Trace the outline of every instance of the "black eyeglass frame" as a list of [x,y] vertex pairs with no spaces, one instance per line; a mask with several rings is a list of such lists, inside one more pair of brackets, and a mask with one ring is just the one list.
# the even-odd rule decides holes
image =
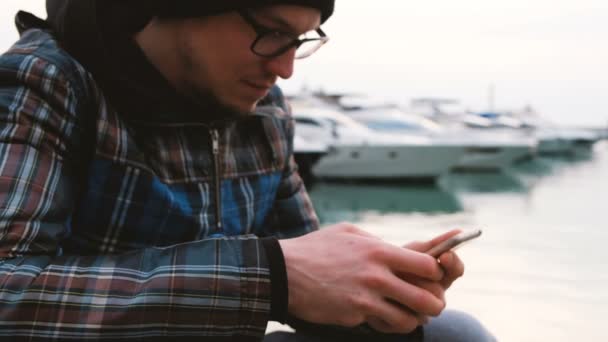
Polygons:
[[273,58],[281,55],[290,49],[294,47],[297,49],[306,42],[317,41],[321,42],[316,47],[304,55],[300,56],[296,56],[296,59],[300,59],[308,57],[318,50],[323,45],[330,39],[321,28],[318,28],[314,31],[320,36],[317,38],[302,38],[304,39],[295,38],[288,44],[285,46],[272,53],[266,54],[256,51],[255,47],[261,39],[270,34],[279,33],[290,35],[290,34],[279,30],[266,27],[258,23],[248,11],[244,10],[237,11],[245,21],[253,28],[257,35],[256,39],[251,44],[250,49],[253,53],[259,56],[269,58]]

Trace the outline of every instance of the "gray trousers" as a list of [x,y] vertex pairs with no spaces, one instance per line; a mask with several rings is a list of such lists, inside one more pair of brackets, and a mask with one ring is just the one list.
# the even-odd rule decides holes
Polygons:
[[264,338],[264,342],[314,342],[347,341],[400,342],[483,342],[495,342],[496,338],[483,327],[478,320],[467,314],[462,312],[450,310],[446,310],[439,316],[430,320],[430,322],[423,327],[423,334],[417,333],[406,335],[388,334],[368,335],[364,336],[327,334],[310,331],[302,332],[296,331],[295,333],[287,332],[274,332],[268,335]]

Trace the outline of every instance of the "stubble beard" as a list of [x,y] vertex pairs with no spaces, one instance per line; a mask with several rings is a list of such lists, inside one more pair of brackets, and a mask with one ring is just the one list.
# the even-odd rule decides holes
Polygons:
[[228,120],[242,118],[251,115],[257,103],[253,104],[252,108],[248,110],[244,110],[223,102],[211,91],[207,89],[203,89],[195,84],[187,84],[185,93],[192,103],[203,111],[202,115],[209,115],[215,118],[213,119]]
[[205,119],[210,119],[214,121],[225,121],[237,119],[245,117],[251,114],[258,102],[257,100],[250,109],[245,111],[242,109],[223,102],[212,90],[205,87],[200,81],[200,79],[192,78],[192,75],[206,75],[207,71],[204,66],[196,62],[193,57],[194,51],[187,42],[183,42],[181,51],[186,51],[180,55],[181,62],[184,67],[183,81],[178,90],[187,98],[188,98],[193,105],[201,110],[201,115],[205,116]]

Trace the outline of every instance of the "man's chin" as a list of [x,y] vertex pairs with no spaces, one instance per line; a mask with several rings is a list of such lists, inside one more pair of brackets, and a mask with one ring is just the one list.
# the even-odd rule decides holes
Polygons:
[[215,96],[209,92],[203,92],[191,86],[188,93],[195,103],[196,103],[203,108],[216,108],[216,110],[212,110],[206,114],[211,117],[212,120],[228,120],[247,116],[254,112],[259,100],[260,99],[238,99],[234,98],[228,99]]
[[220,99],[216,99],[216,105],[219,110],[216,115],[221,116],[216,119],[223,120],[233,120],[243,118],[249,116],[254,112],[257,105],[257,101],[252,103],[241,102],[237,103],[238,102],[221,101]]
[[229,103],[223,105],[232,112],[233,112],[235,116],[239,117],[251,115],[256,109],[259,100],[258,100],[254,102],[232,103],[232,104]]

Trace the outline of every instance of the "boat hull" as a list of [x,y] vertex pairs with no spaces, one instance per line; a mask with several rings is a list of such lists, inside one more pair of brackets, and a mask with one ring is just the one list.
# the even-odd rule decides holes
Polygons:
[[429,145],[365,145],[337,146],[319,161],[312,169],[314,175],[319,178],[342,179],[390,180],[423,180],[434,179],[447,172],[461,159],[465,152],[464,147]]
[[515,162],[521,160],[534,154],[534,147],[532,146],[520,145],[522,146],[505,146],[483,147],[471,147],[466,149],[466,153],[454,168],[456,170],[469,171],[467,170],[478,171],[498,171],[507,168]]

